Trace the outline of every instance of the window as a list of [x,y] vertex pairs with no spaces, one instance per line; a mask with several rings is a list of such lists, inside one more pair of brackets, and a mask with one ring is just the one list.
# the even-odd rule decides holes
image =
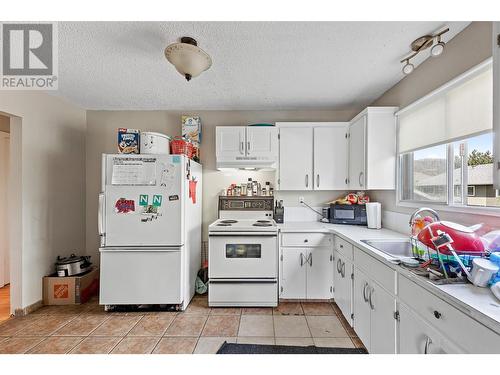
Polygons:
[[492,116],[492,74],[491,63],[484,63],[413,104],[398,112],[398,132],[399,168],[398,198],[400,202],[430,203],[454,206],[467,206],[500,207],[499,191],[493,188],[494,174]]
[[493,159],[492,155],[493,139],[493,134],[490,132],[482,135],[471,137],[461,141],[435,146],[412,152],[400,154],[400,201],[422,202],[463,206],[500,207],[500,192],[493,187]]

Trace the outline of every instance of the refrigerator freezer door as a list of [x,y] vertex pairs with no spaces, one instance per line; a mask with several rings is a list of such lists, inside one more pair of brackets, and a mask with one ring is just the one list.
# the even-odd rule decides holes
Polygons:
[[182,194],[185,178],[182,158],[172,155],[105,155],[103,163],[104,175],[104,225],[103,246],[107,247],[132,246],[180,246],[184,244],[182,225],[183,221]]
[[163,249],[140,248],[134,249],[130,248],[124,249],[107,249],[100,249],[100,304],[110,305],[129,304],[182,304],[181,269],[181,248]]

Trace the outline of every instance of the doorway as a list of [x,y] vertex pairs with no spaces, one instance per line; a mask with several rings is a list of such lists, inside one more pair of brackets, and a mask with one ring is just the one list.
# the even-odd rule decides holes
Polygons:
[[10,298],[10,254],[9,239],[8,204],[9,174],[10,156],[10,118],[0,114],[0,322],[9,318],[11,313]]

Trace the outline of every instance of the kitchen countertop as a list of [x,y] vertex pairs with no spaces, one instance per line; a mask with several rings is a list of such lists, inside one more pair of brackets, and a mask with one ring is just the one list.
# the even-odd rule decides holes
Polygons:
[[307,232],[332,233],[349,241],[359,248],[392,268],[397,272],[410,279],[424,288],[491,329],[500,334],[500,301],[494,296],[489,288],[482,288],[469,284],[458,284],[436,285],[425,278],[415,274],[392,261],[394,258],[366,244],[360,240],[383,239],[408,239],[407,235],[386,229],[369,229],[363,226],[333,224],[317,222],[289,222],[277,225],[281,233],[292,232]]

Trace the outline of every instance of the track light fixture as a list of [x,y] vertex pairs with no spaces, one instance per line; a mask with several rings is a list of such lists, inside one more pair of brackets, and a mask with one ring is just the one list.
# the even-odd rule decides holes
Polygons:
[[441,39],[441,36],[445,33],[449,31],[449,28],[446,28],[432,35],[425,35],[418,38],[412,42],[410,46],[412,51],[410,55],[401,60],[403,64],[402,72],[406,75],[412,73],[414,69],[414,65],[410,63],[410,60],[416,56],[421,52],[431,47],[430,54],[432,57],[436,57],[442,54],[444,50],[445,44]]

